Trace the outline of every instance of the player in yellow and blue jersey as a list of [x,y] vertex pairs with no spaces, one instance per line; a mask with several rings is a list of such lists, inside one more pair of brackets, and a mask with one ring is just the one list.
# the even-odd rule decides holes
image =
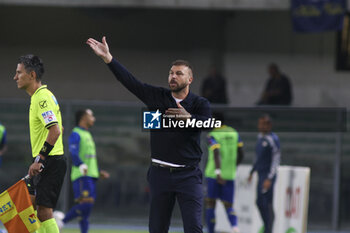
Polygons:
[[[237,131],[231,127],[223,124],[220,128],[213,129],[208,135],[208,159],[205,171],[205,175],[207,183],[207,194],[205,199],[206,207],[206,220],[208,231],[210,233],[214,233],[215,223],[215,207],[217,199],[221,200],[226,210],[227,215],[230,222],[233,233],[238,233],[239,229],[237,225],[237,217],[233,207],[234,201],[235,180],[236,174],[236,167],[240,164],[244,157],[243,148],[243,143]],[[223,122],[224,120],[223,114],[216,112],[213,113],[213,117]]]
[[83,110],[76,111],[76,126],[73,130],[69,138],[69,149],[72,161],[71,180],[73,185],[74,197],[75,201],[77,204],[70,209],[64,217],[60,212],[55,212],[54,215],[58,224],[59,228],[62,228],[64,224],[72,220],[77,217],[79,217],[79,222],[81,233],[87,233],[89,228],[89,218],[96,196],[96,181],[100,178],[104,179],[110,177],[109,173],[103,170],[99,170],[97,160],[95,143],[89,130],[94,124],[96,119],[91,109],[87,109]]
[[2,164],[2,157],[6,151],[7,149],[7,132],[5,126],[0,123],[0,168]]

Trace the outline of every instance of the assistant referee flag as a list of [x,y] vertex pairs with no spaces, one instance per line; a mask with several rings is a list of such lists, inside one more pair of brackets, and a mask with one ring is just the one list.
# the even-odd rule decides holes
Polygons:
[[0,220],[4,225],[9,233],[32,233],[39,229],[40,225],[33,208],[30,198],[29,193],[24,180],[21,180],[2,193],[0,195]]

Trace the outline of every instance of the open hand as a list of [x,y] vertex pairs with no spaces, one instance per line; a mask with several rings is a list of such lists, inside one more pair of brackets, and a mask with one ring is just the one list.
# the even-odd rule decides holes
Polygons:
[[102,42],[102,43],[92,38],[89,38],[86,42],[94,52],[95,54],[103,59],[105,63],[110,63],[113,57],[109,51],[109,49],[108,45],[106,41],[106,37],[104,36],[103,35]]

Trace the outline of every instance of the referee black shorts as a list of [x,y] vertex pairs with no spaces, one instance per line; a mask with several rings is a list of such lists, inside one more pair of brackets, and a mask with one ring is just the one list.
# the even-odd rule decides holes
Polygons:
[[47,156],[44,165],[45,167],[42,172],[35,176],[27,180],[27,186],[30,194],[36,196],[35,200],[37,205],[38,205],[50,208],[55,208],[58,200],[59,196],[63,183],[67,167],[66,157],[63,155],[57,155],[53,156]]

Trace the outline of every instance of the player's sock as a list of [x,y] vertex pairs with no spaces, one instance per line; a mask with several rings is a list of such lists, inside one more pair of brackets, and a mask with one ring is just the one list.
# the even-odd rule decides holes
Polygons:
[[66,223],[70,221],[78,216],[81,216],[82,211],[81,207],[82,208],[81,204],[78,204],[74,206],[65,214],[65,216],[63,220],[64,223]]
[[206,211],[206,220],[208,231],[210,233],[214,233],[215,223],[215,209],[213,208],[207,208]]
[[81,203],[81,208],[82,212],[81,216],[82,218],[80,222],[79,221],[81,232],[82,233],[87,233],[89,228],[89,218],[93,204],[91,203],[83,203],[82,205]]
[[231,206],[230,208],[226,208],[227,215],[229,220],[231,224],[231,226],[237,226],[237,217],[235,212],[233,208]]
[[60,228],[58,229],[62,229],[64,227],[65,223],[64,224],[63,220],[65,216],[66,215],[62,212],[58,210],[56,210],[53,212],[53,216],[56,221],[57,225]]
[[45,229],[45,233],[59,233],[59,229],[54,218],[50,218],[52,219],[49,219],[41,223],[41,228],[43,227]]

